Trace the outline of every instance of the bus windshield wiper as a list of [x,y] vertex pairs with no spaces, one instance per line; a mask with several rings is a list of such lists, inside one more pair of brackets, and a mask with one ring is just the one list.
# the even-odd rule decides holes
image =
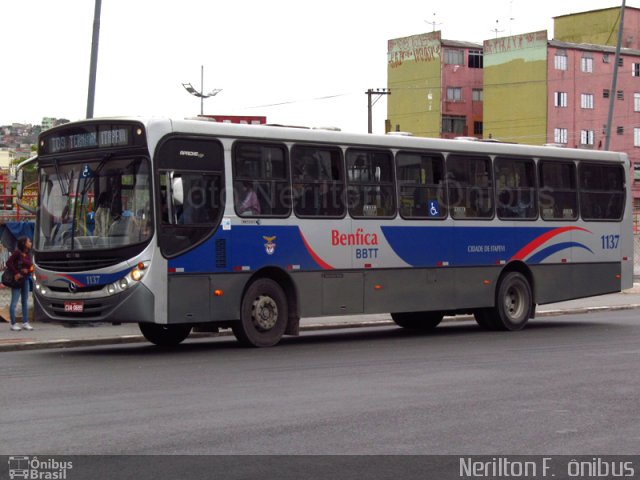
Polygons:
[[61,192],[62,196],[69,196],[69,193],[68,188],[70,184],[70,179],[67,179],[67,188],[65,192],[65,187],[59,170],[58,159],[56,158],[52,161],[54,161],[54,165],[56,173],[56,177],[57,177]]

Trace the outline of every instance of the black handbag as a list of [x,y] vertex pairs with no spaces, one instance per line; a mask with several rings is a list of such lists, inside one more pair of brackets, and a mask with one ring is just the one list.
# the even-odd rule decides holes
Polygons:
[[20,282],[15,280],[14,274],[12,273],[10,269],[6,268],[2,275],[2,279],[1,280],[3,285],[10,288],[18,288],[23,284]]

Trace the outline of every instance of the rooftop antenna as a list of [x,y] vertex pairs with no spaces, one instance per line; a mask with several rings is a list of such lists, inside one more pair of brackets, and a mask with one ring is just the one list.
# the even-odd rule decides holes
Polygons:
[[515,19],[515,17],[513,15],[513,4],[514,0],[510,0],[509,11],[509,34],[510,36],[513,34],[512,31],[513,22]]
[[495,33],[496,37],[496,40],[498,37],[498,33],[504,32],[504,30],[498,29],[499,20],[496,20],[496,28],[489,30]]
[[442,25],[442,23],[437,23],[435,20],[436,14],[434,11],[433,15],[433,19],[431,22],[426,20],[423,21],[426,23],[432,25],[432,31],[435,32],[436,30],[436,26],[438,25]]

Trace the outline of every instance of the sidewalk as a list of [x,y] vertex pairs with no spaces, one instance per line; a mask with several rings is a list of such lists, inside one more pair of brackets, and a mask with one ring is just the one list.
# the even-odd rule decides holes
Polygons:
[[[60,348],[146,342],[139,330],[137,324],[124,324],[115,326],[110,324],[93,324],[71,327],[53,323],[32,323],[34,330],[15,332],[9,330],[8,317],[6,322],[0,320],[0,352],[31,349]],[[563,302],[537,307],[537,317],[611,310],[640,309],[640,284],[635,284],[633,288],[620,293]],[[377,314],[373,315],[343,316],[308,318],[301,320],[301,331],[390,326],[395,325],[388,314]],[[233,335],[230,330],[224,330],[219,333],[193,332],[189,338],[198,338]],[[9,302],[10,290],[0,287],[0,303],[4,312]],[[445,317],[444,322],[455,321],[472,320],[473,316]],[[18,304],[17,312],[21,309]]]

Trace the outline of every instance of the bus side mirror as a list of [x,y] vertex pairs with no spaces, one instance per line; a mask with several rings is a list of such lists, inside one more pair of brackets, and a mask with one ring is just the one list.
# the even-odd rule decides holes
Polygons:
[[37,165],[38,156],[34,156],[22,162],[17,166],[16,175],[16,191],[17,199],[19,200],[22,198],[24,190],[24,169],[33,165]]
[[17,172],[16,183],[16,191],[18,199],[22,199],[23,190],[24,174],[23,176],[24,171],[20,168]]

